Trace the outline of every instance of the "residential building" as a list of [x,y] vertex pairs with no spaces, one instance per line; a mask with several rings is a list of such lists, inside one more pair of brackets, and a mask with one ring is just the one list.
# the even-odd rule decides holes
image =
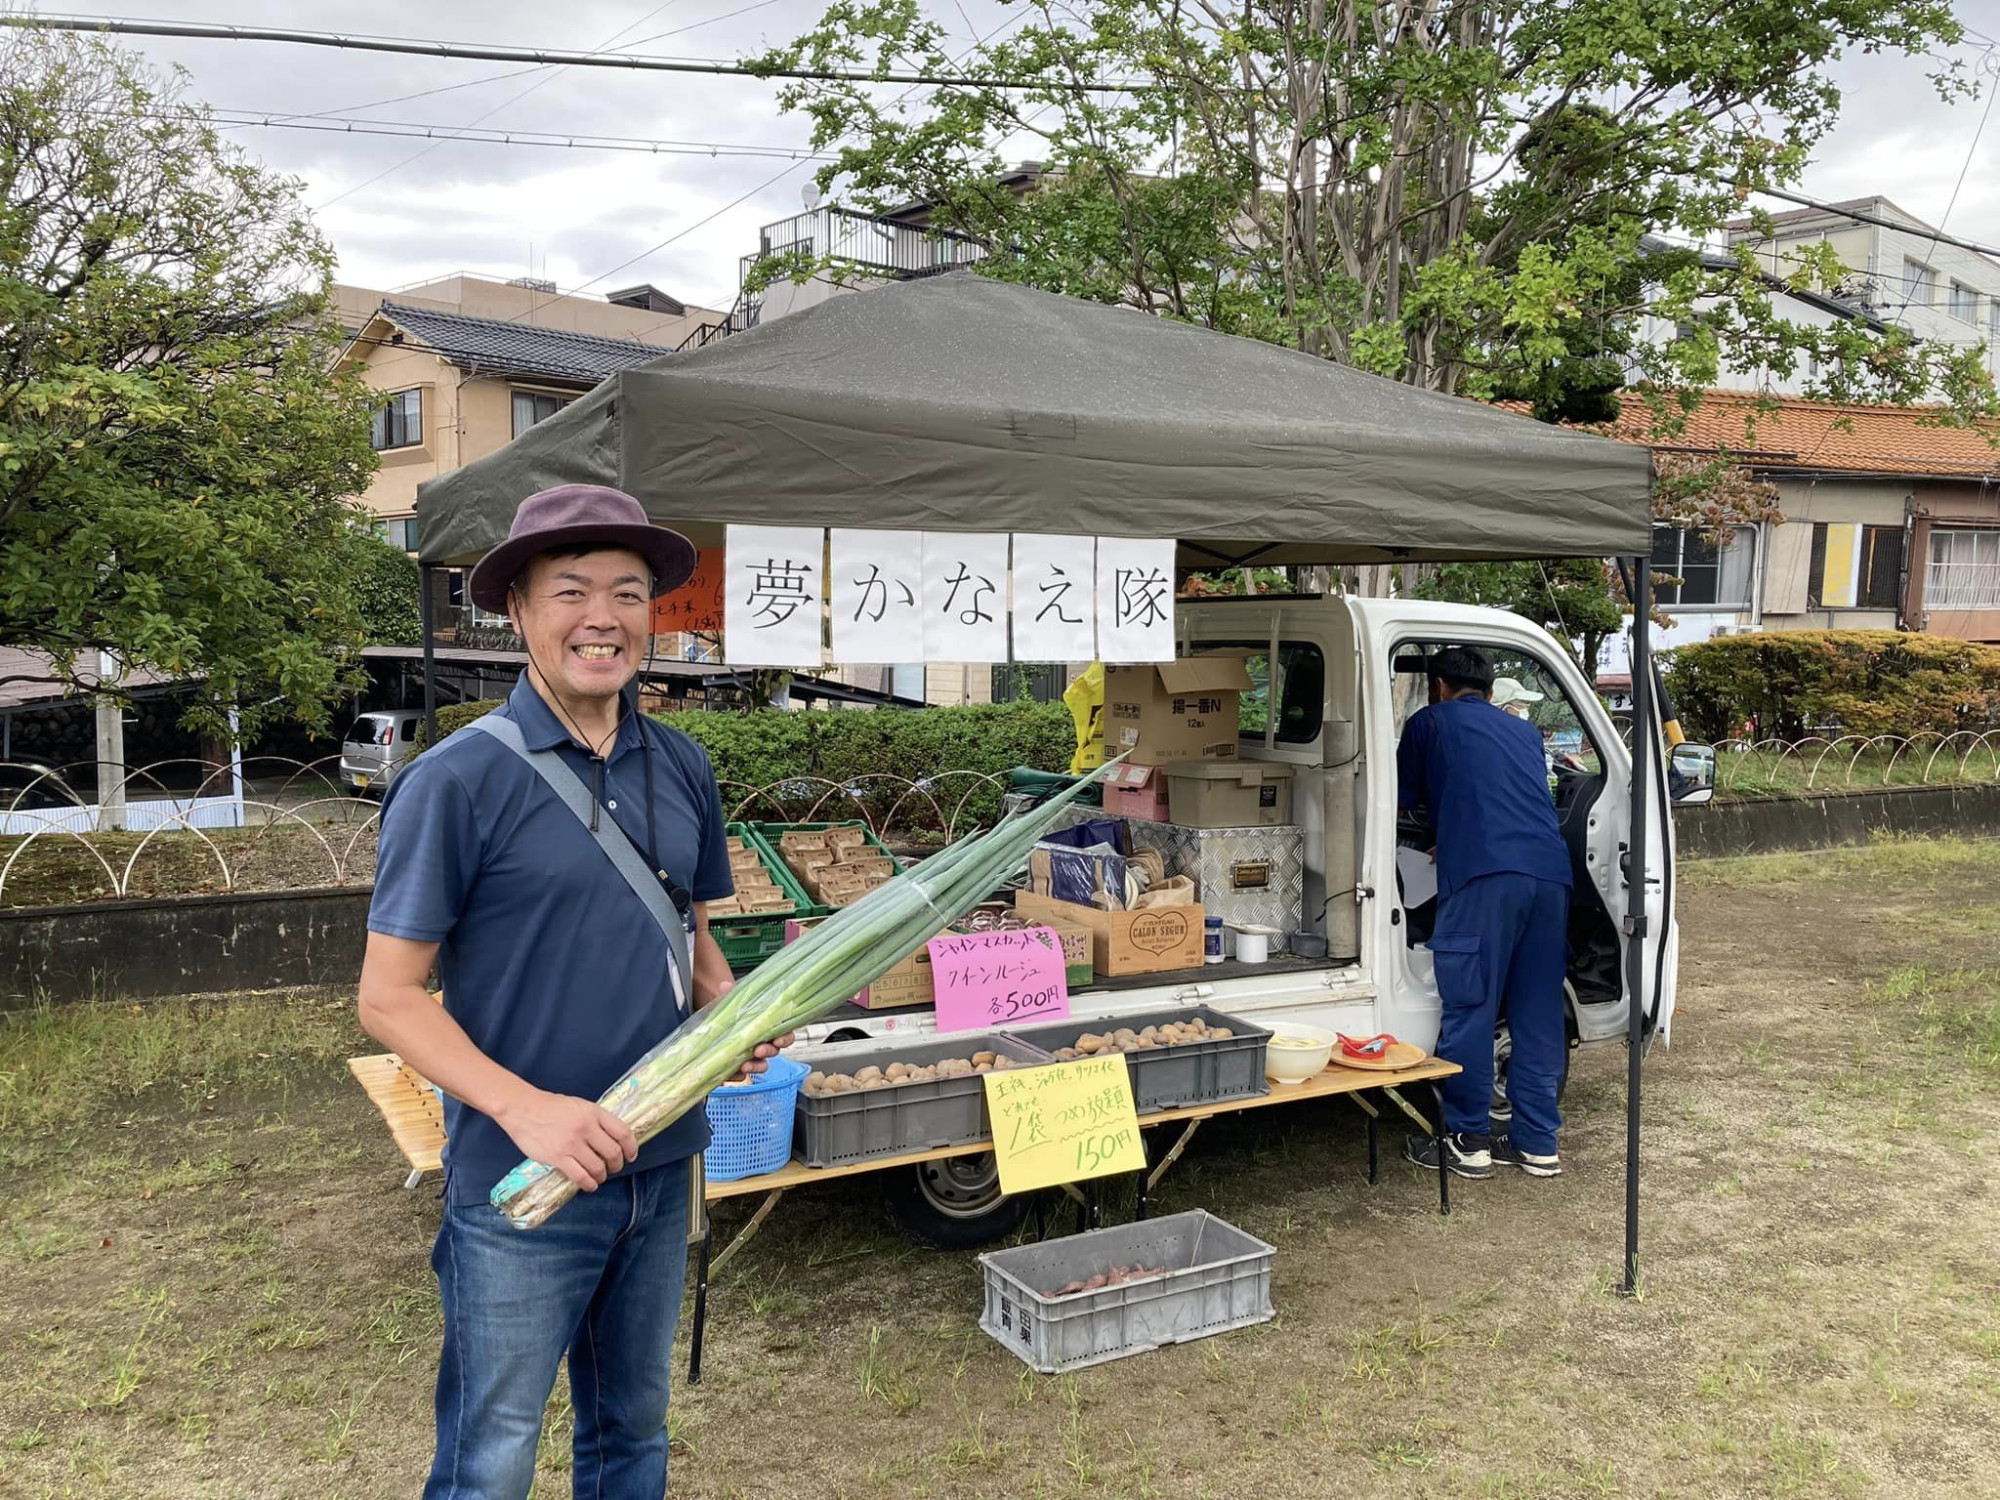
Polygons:
[[[1824,208],[1801,208],[1773,214],[1774,233],[1766,235],[1747,217],[1727,224],[1729,246],[1752,245],[1761,265],[1780,278],[1798,269],[1807,248],[1827,244],[1851,273],[1837,294],[1888,325],[1905,328],[1919,338],[1967,346],[1984,345],[1987,372],[2000,377],[2000,264],[1979,253],[1937,240],[1934,228],[1880,195],[1840,202]],[[1880,224],[1857,221],[1850,213],[1885,222]]]
[[[1860,322],[1879,334],[1889,326],[1859,300],[1803,287],[1793,287],[1779,274],[1769,274],[1764,283],[1777,317],[1800,328],[1823,328],[1846,322]],[[1791,371],[1782,373],[1762,362],[1724,361],[1715,388],[1803,397],[1809,382],[1819,374],[1816,362],[1801,360]],[[1665,345],[1689,332],[1684,326],[1650,311],[1640,317],[1639,338],[1648,344]],[[1708,271],[1734,272],[1738,263],[1732,255],[1710,248],[1697,251],[1701,265]],[[1658,256],[1687,248],[1650,234],[1641,240],[1641,255]],[[1713,299],[1705,299],[1696,305],[1698,312],[1714,304]]]
[[701,325],[723,314],[687,306],[649,286],[633,287],[606,300],[562,295],[550,283],[496,281],[462,273],[391,295],[336,285],[335,300],[348,341],[339,360],[384,395],[371,436],[381,461],[362,505],[377,517],[391,542],[414,552],[414,504],[418,484],[492,452],[619,370],[656,358],[696,338]]
[[2000,427],[1943,426],[1941,409],[1838,405],[1785,398],[1763,412],[1758,397],[1742,392],[1710,391],[1672,442],[1651,442],[1650,416],[1634,402],[1613,434],[1667,452],[1725,454],[1777,488],[1783,523],[1742,528],[1720,548],[1698,533],[1659,528],[1654,555],[1656,572],[1680,580],[1661,587],[1659,603],[1675,620],[1666,645],[1742,630],[1827,628],[1920,630],[1971,640],[2000,642]]

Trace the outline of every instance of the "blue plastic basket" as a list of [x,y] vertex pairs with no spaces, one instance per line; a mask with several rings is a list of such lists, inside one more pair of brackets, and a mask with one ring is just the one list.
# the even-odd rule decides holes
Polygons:
[[703,1160],[708,1180],[729,1181],[776,1171],[785,1165],[791,1156],[795,1107],[799,1088],[810,1068],[781,1056],[769,1060],[765,1071],[745,1083],[726,1084],[712,1091],[706,1105],[712,1138]]

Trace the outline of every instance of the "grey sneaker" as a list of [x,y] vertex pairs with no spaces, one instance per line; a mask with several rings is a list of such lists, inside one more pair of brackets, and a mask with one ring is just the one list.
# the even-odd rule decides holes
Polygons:
[[1527,1152],[1515,1145],[1508,1134],[1502,1134],[1492,1141],[1489,1158],[1496,1164],[1515,1166],[1534,1177],[1553,1177],[1561,1175],[1562,1169],[1558,1155],[1552,1153],[1545,1155]]
[[[1443,1137],[1447,1168],[1455,1175],[1471,1179],[1491,1178],[1494,1173],[1493,1160],[1487,1138],[1464,1133],[1451,1132]],[[1433,1137],[1413,1134],[1406,1139],[1404,1158],[1427,1170],[1436,1171],[1439,1167],[1437,1143]]]

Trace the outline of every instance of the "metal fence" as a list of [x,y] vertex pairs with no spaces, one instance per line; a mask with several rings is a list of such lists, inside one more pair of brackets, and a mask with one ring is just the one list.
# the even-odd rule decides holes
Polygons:
[[1803,794],[1888,787],[2000,782],[2000,729],[1968,729],[1948,733],[1925,731],[1912,736],[1845,734],[1812,735],[1796,739],[1737,739],[1717,742],[1717,794],[1758,795]]
[[[283,757],[247,757],[240,768],[179,759],[123,772],[85,760],[57,766],[0,761],[0,907],[192,893],[366,885],[373,881],[380,808],[376,787],[353,789],[334,755],[310,762]],[[1007,778],[993,773],[954,771],[920,779],[880,773],[843,782],[817,777],[786,778],[759,786],[725,779],[719,783],[728,821],[862,822],[880,839],[940,846],[978,830],[995,816]]]

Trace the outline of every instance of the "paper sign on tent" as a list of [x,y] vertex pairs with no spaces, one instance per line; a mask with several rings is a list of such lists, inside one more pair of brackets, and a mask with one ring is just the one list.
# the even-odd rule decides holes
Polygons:
[[1139,1131],[1126,1056],[1117,1053],[983,1075],[1002,1191],[1009,1194],[1143,1169],[1147,1165]]
[[1022,662],[1085,662],[1095,659],[1096,621],[1095,538],[1020,533],[1013,538],[1013,659]]
[[816,670],[822,666],[824,532],[820,528],[731,526],[726,530],[724,656],[727,665],[786,667]]
[[1066,968],[1060,938],[1045,926],[964,934],[946,933],[929,940],[938,1032],[945,1032],[1068,1018],[1069,1006]]
[[1008,585],[1009,537],[1003,533],[923,533],[923,661],[965,663],[998,663],[1008,660]]
[[920,532],[837,528],[831,532],[831,612],[834,661],[843,664],[880,664],[923,661],[923,536]]
[[1098,659],[1108,665],[1170,662],[1175,659],[1174,618],[1174,540],[1099,537],[1096,552],[1098,628],[1097,633]]

